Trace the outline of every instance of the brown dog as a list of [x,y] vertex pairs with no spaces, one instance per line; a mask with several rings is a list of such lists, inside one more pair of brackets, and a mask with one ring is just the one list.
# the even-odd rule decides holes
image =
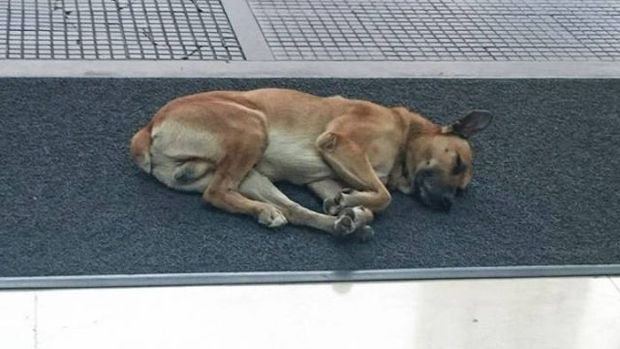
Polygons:
[[[219,91],[196,94],[175,99],[160,109],[149,123],[135,134],[131,142],[131,153],[137,165],[171,188],[202,193],[204,200],[221,209],[255,216],[260,223],[273,227],[289,223],[310,226],[335,235],[353,234],[361,239],[371,238],[373,231],[368,225],[373,218],[373,212],[384,210],[392,199],[387,187],[417,195],[424,204],[448,211],[458,190],[464,189],[472,179],[472,150],[467,138],[486,127],[492,119],[486,111],[474,111],[451,125],[442,127],[405,108],[388,108],[367,101],[347,99],[339,96],[321,97],[286,89],[260,89],[245,92]],[[290,200],[272,182],[281,180],[307,186],[323,199],[326,215],[309,210]]]

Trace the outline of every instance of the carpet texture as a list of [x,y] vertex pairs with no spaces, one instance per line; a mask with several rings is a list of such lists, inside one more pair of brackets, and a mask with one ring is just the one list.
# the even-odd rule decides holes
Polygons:
[[[620,264],[620,80],[455,80],[233,79],[0,79],[0,277],[64,275],[368,269],[583,264]],[[353,241],[340,241],[304,228],[289,226],[272,231],[259,225],[253,218],[225,213],[203,204],[200,196],[172,191],[142,172],[129,160],[127,143],[134,132],[149,120],[158,107],[176,96],[212,89],[249,89],[270,86],[295,88],[322,95],[338,94],[375,101],[389,106],[402,105],[414,107],[438,122],[448,122],[472,108],[490,109],[496,116],[493,124],[473,140],[476,153],[474,182],[464,198],[458,200],[449,214],[431,211],[405,195],[395,194],[392,206],[375,221],[376,238],[364,245]],[[321,202],[306,190],[282,183],[281,188],[298,202],[318,210]]]

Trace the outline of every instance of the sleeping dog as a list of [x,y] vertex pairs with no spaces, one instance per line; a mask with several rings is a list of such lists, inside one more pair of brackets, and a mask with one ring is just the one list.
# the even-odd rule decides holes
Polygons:
[[[414,195],[431,208],[449,210],[458,191],[465,189],[472,179],[472,149],[467,139],[487,126],[492,118],[488,111],[473,111],[450,125],[437,125],[420,114],[401,107],[390,108],[362,100],[347,99],[340,96],[322,97],[288,89],[259,89],[250,91],[214,91],[176,98],[162,107],[147,125],[138,131],[131,140],[131,155],[139,167],[169,187],[180,190],[201,192],[205,201],[228,212],[252,215],[267,227],[277,227],[288,223],[309,226],[337,236],[351,235],[365,241],[374,234],[369,225],[375,213],[387,208],[391,200],[390,189]],[[272,183],[281,180],[307,186],[324,200],[324,213],[312,211],[289,199]]]

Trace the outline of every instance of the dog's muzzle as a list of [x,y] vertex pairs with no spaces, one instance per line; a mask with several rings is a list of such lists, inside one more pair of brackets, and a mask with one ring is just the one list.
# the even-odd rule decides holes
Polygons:
[[455,198],[456,189],[443,186],[438,183],[431,170],[421,170],[416,176],[414,182],[414,196],[418,198],[422,203],[431,208],[447,212],[451,208]]

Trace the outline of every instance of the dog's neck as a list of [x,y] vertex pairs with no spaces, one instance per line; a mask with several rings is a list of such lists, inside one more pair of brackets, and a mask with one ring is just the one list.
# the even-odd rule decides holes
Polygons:
[[441,132],[441,126],[434,123],[419,113],[410,111],[405,108],[395,108],[401,117],[407,125],[408,134],[405,141],[408,142],[416,138],[427,135],[432,135],[437,134]]
[[410,149],[413,149],[416,141],[422,137],[440,133],[441,127],[419,114],[402,107],[392,108],[392,110],[400,116],[405,131],[400,143],[400,150],[394,162],[394,166],[389,176],[388,185],[391,189],[397,189],[406,194],[410,194],[413,189],[413,179],[412,175],[408,173],[407,161]]

